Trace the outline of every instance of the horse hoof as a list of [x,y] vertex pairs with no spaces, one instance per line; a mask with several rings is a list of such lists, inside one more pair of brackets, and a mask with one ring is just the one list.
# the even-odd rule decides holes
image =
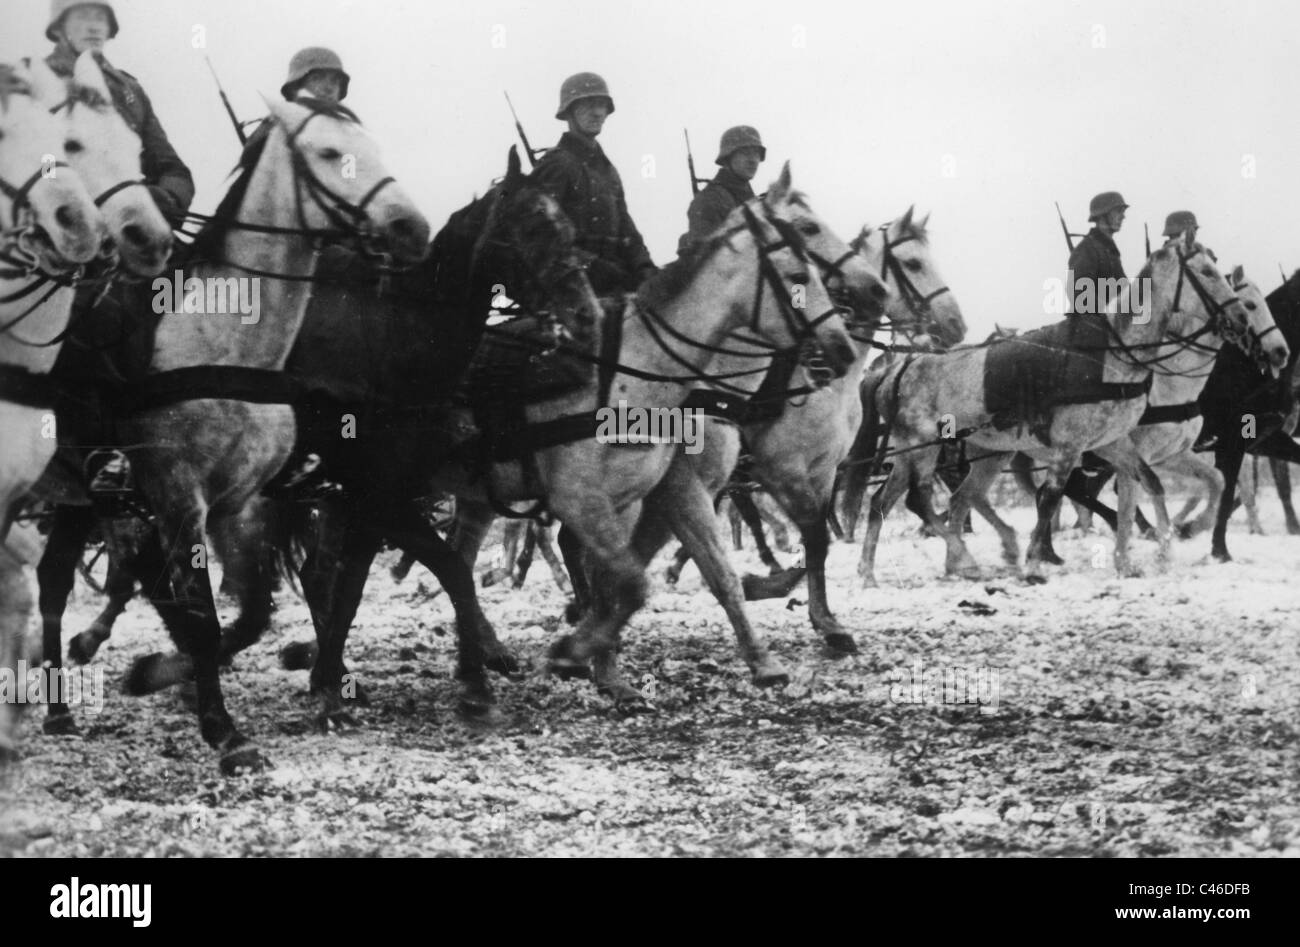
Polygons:
[[1046,550],[1040,555],[1040,560],[1049,564],[1059,566],[1065,565],[1065,560],[1052,550]]
[[506,677],[511,677],[520,675],[521,665],[517,658],[508,651],[503,650],[487,657],[484,664],[487,669]]
[[1233,561],[1231,555],[1225,550],[1219,551],[1212,552],[1212,557],[1217,561],[1221,563],[1225,563]]
[[466,722],[482,726],[493,726],[501,722],[503,718],[494,701],[490,695],[478,694],[462,694],[458,700],[457,705],[457,713]]
[[1046,577],[1038,574],[1030,574],[1025,576],[1024,582],[1028,585],[1045,585],[1047,581]]
[[585,613],[585,609],[575,600],[569,602],[565,609],[564,616],[565,622],[570,625],[576,625],[581,621]]
[[280,653],[281,667],[286,670],[295,671],[310,670],[314,665],[318,650],[318,646],[313,642],[297,642],[285,646]]
[[337,733],[345,733],[359,730],[361,726],[358,720],[350,713],[340,710],[322,711],[316,718],[317,729],[326,734]]
[[655,707],[645,696],[638,693],[619,696],[615,699],[614,710],[621,717],[629,717],[655,713]]
[[220,770],[224,776],[231,777],[249,773],[256,773],[261,772],[271,767],[271,762],[254,747],[245,746],[239,749],[231,751],[223,755],[220,760]]
[[853,637],[846,632],[832,632],[825,635],[823,640],[827,651],[834,657],[853,655],[859,653],[859,649]]
[[97,653],[100,643],[95,637],[87,632],[74,636],[68,647],[68,655],[69,663],[76,665],[84,665],[90,663]]
[[591,671],[588,661],[574,654],[574,641],[572,635],[566,635],[553,644],[548,653],[548,668],[551,674],[563,680],[590,679]]
[[138,658],[132,664],[123,681],[122,690],[127,696],[138,697],[147,696],[160,690],[155,680],[155,674],[158,667],[164,658],[163,653],[156,652]]
[[666,569],[664,578],[668,586],[675,587],[680,577],[680,572],[670,567],[671,568]]
[[788,685],[790,681],[790,674],[777,662],[772,662],[755,670],[752,679],[754,686],[762,688],[782,687]]
[[80,731],[72,714],[60,714],[46,717],[42,727],[44,733],[53,736],[76,736]]

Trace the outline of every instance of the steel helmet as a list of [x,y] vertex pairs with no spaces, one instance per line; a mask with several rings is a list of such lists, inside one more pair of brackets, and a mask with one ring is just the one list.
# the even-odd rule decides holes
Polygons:
[[74,8],[81,6],[99,6],[107,11],[109,18],[109,39],[114,38],[119,30],[118,23],[112,3],[98,0],[52,0],[51,6],[50,21],[46,31],[46,38],[53,42],[58,42],[58,37],[55,32],[61,25],[65,15]]
[[565,120],[570,109],[576,102],[589,98],[604,97],[609,103],[609,113],[612,114],[615,110],[614,102],[604,79],[595,73],[585,72],[568,77],[562,85],[560,95],[560,105],[555,117],[560,120]]
[[1194,214],[1189,211],[1177,211],[1168,215],[1162,236],[1169,237],[1177,236],[1189,228],[1195,228],[1199,226]]
[[761,160],[766,160],[766,149],[762,142],[759,132],[754,127],[741,125],[733,127],[724,132],[721,138],[719,153],[715,163],[719,165],[725,165],[732,155],[738,150],[745,147],[757,147],[761,153]]
[[1129,207],[1119,192],[1103,192],[1092,199],[1089,210],[1089,221],[1094,221],[1098,218],[1114,210],[1125,209]]
[[330,49],[319,47],[307,47],[294,54],[289,67],[289,75],[281,90],[283,97],[287,100],[292,100],[298,88],[312,71],[336,71],[342,78],[340,101],[347,96],[351,76],[345,71],[340,57]]

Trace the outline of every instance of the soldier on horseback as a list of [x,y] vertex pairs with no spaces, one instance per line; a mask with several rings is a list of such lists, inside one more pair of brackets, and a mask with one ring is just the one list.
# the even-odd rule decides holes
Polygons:
[[688,210],[688,231],[679,240],[678,255],[685,257],[701,242],[720,227],[732,210],[755,196],[751,183],[767,154],[758,131],[752,127],[742,125],[728,129],[722,136],[716,164],[721,167],[719,173],[693,200]]
[[1098,326],[1105,323],[1104,302],[1109,294],[1106,289],[1119,285],[1110,281],[1121,281],[1126,279],[1119,251],[1112,237],[1121,230],[1127,206],[1120,192],[1104,192],[1094,197],[1090,204],[1089,219],[1094,225],[1070,254],[1068,268],[1073,280],[1069,291],[1071,321],[1076,339],[1081,339],[1085,325]]
[[557,146],[549,150],[536,166],[531,179],[556,200],[578,231],[578,244],[589,256],[588,276],[598,296],[634,291],[657,269],[628,211],[620,175],[596,140],[615,106],[604,79],[593,73],[578,73],[566,79],[562,86],[556,119],[569,123]]
[[178,223],[188,209],[195,193],[193,178],[188,168],[174,150],[154,111],[150,100],[135,77],[111,65],[103,56],[104,45],[118,34],[118,22],[111,2],[80,2],[76,0],[53,0],[46,36],[57,45],[46,62],[56,74],[65,79],[72,78],[77,56],[88,49],[94,50],[115,105],[133,131],[140,135],[142,147],[142,165],[146,183],[155,202],[170,222]]
[[1194,214],[1189,211],[1176,211],[1168,215],[1162,235],[1167,238],[1165,246],[1177,240],[1181,239],[1184,232],[1190,231],[1192,240],[1195,240],[1198,229],[1198,223]]
[[[80,2],[76,0],[52,0],[50,19],[45,36],[57,45],[45,61],[55,74],[66,80],[73,76],[78,55],[88,50],[94,51],[115,106],[128,125],[141,139],[141,164],[145,183],[155,204],[171,224],[178,225],[183,221],[196,192],[191,172],[175,151],[160,123],[149,98],[135,77],[113,66],[103,55],[104,46],[119,33],[119,25],[112,2]],[[102,461],[91,483],[91,493],[120,492],[126,487],[129,471],[125,455],[116,451],[104,451],[92,459]],[[79,290],[74,305],[74,321],[91,308],[100,294],[100,287],[85,283]]]

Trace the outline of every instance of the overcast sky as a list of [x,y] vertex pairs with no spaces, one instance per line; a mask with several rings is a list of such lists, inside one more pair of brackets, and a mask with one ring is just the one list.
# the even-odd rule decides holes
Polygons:
[[[711,169],[718,136],[729,124],[753,124],[762,131],[770,155],[755,184],[766,185],[789,158],[796,182],[841,236],[900,214],[910,204],[930,213],[935,253],[977,339],[998,324],[1028,328],[1046,322],[1043,280],[1064,276],[1067,253],[1052,203],[1059,200],[1074,231],[1085,230],[1088,199],[1099,190],[1120,189],[1133,207],[1118,241],[1130,276],[1141,267],[1144,221],[1158,244],[1164,216],[1176,208],[1196,211],[1203,239],[1226,265],[1240,261],[1267,292],[1279,283],[1277,264],[1300,268],[1300,124],[1285,103],[1296,87],[1297,4],[1283,0],[1062,2],[749,0],[742,2],[567,0],[456,3],[407,0],[117,0],[121,34],[106,50],[111,61],[140,78],[176,147],[196,174],[199,211],[213,208],[239,149],[202,58],[210,54],[242,119],[264,113],[259,95],[276,96],[293,51],[308,44],[338,49],[354,79],[349,101],[382,145],[388,164],[437,227],[500,174],[515,132],[501,92],[509,89],[535,147],[552,144],[564,128],[553,118],[561,80],[576,71],[598,71],[609,81],[617,107],[600,141],[623,175],[632,213],[658,263],[671,258],[690,198],[681,128],[690,127],[699,170]],[[46,0],[4,0],[0,61],[45,52]]]

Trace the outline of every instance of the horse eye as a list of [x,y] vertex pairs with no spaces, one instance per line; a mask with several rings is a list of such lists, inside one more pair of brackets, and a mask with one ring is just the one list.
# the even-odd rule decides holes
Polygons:
[[1255,303],[1249,301],[1245,303],[1245,307],[1249,310],[1254,311],[1257,307]]
[[69,155],[78,154],[84,151],[84,147],[80,141],[76,139],[65,141],[65,153]]
[[342,157],[342,153],[338,150],[334,148],[324,148],[319,153],[322,158],[328,161],[332,161],[340,159]]
[[920,272],[924,267],[923,263],[919,260],[911,259],[905,261],[904,264],[907,269],[912,272]]
[[815,224],[807,224],[800,227],[800,232],[807,236],[816,236],[821,232],[819,227]]

